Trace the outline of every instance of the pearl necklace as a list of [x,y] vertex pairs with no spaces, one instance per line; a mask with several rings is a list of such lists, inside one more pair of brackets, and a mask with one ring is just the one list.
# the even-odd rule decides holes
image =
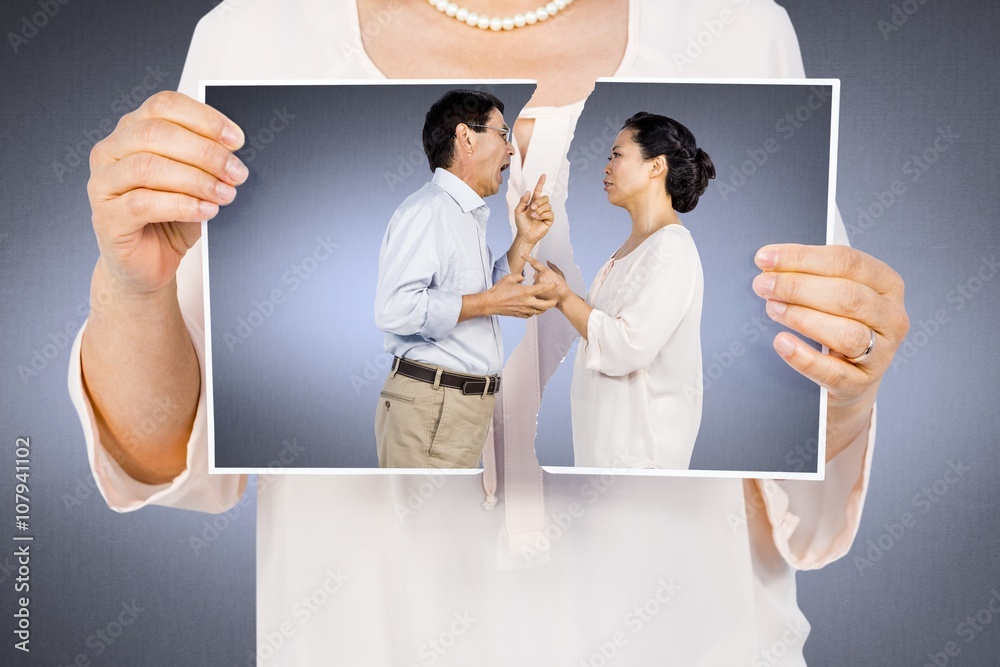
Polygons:
[[506,17],[492,17],[476,13],[447,0],[428,0],[428,3],[442,13],[470,26],[485,30],[499,31],[503,30],[507,31],[541,22],[557,14],[571,4],[574,0],[553,0],[535,10]]

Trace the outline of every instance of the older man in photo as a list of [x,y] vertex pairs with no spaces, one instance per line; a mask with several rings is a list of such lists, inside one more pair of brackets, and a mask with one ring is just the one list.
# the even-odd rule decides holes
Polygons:
[[516,233],[509,250],[495,261],[485,241],[486,226],[490,211],[483,198],[498,193],[514,152],[510,128],[503,119],[503,103],[490,93],[452,89],[430,107],[423,127],[423,146],[434,177],[402,203],[391,218],[381,246],[375,308],[376,325],[385,332],[385,350],[394,355],[393,366],[381,392],[374,422],[380,467],[397,468],[477,468],[492,416],[504,358],[498,315],[528,318],[556,305],[548,285],[522,286],[524,258],[551,227],[553,215],[547,196],[542,195],[544,174],[533,191],[524,193],[514,211]]

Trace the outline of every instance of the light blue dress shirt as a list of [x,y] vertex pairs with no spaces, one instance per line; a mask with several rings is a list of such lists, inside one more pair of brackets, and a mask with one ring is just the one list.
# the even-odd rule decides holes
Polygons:
[[385,350],[393,355],[473,375],[499,374],[502,366],[503,352],[498,316],[476,317],[458,323],[463,295],[484,292],[510,271],[505,253],[495,262],[485,239],[489,209],[484,201],[469,185],[447,170],[438,167],[430,182],[403,201],[390,220],[379,254],[379,272],[375,303],[376,325],[385,332]]

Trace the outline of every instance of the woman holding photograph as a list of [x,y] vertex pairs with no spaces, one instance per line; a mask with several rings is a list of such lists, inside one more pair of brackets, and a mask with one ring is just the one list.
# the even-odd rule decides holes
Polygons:
[[703,295],[702,267],[694,241],[677,214],[692,211],[716,172],[710,157],[696,145],[692,132],[674,119],[641,111],[629,118],[615,140],[605,171],[604,187],[609,203],[627,210],[633,223],[630,235],[598,272],[585,301],[570,289],[558,267],[531,260],[539,283],[557,283],[558,307],[583,338],[577,353],[571,392],[575,466],[580,467],[688,469],[703,412],[700,326]]
[[[787,331],[775,336],[774,349],[792,368],[829,389],[826,475],[823,481],[711,479],[590,478],[542,474],[531,450],[539,397],[575,332],[561,317],[534,318],[504,369],[498,452],[503,512],[484,512],[480,505],[489,476],[457,475],[438,487],[431,477],[395,475],[261,475],[257,504],[257,647],[263,652],[282,639],[278,663],[287,664],[408,664],[419,654],[439,658],[426,645],[460,609],[477,622],[447,654],[448,664],[597,664],[586,655],[622,633],[620,613],[648,595],[658,605],[675,581],[684,586],[640,639],[621,651],[622,664],[734,665],[758,663],[801,666],[809,625],[796,601],[796,570],[819,568],[847,553],[858,527],[872,463],[875,392],[907,328],[901,279],[891,268],[864,253],[842,246],[771,245],[758,250],[755,289],[771,318],[844,354],[824,356]],[[68,385],[83,427],[95,484],[110,507],[125,513],[151,504],[219,513],[237,505],[247,486],[246,474],[210,474],[206,393],[201,391],[205,353],[201,226],[244,185],[249,171],[233,153],[253,134],[197,100],[199,81],[225,79],[533,78],[539,87],[515,126],[508,203],[547,172],[556,219],[538,256],[562,265],[577,285],[565,212],[569,141],[596,77],[803,77],[796,36],[785,11],[771,0],[693,3],[628,0],[552,3],[556,16],[522,2],[477,1],[471,9],[488,16],[532,10],[532,23],[497,31],[472,26],[470,10],[448,3],[365,0],[350,2],[221,2],[197,25],[177,93],[159,93],[125,116],[91,156],[92,220],[101,254],[93,275],[94,308],[72,351]],[[695,252],[681,225],[665,224],[679,196],[647,218],[617,255],[612,274],[657,243]],[[657,160],[637,159],[630,130],[609,169],[609,199],[620,206]],[[287,611],[342,564],[348,581],[312,623],[292,626]],[[593,503],[550,550],[543,519],[571,514],[593,490]],[[698,57],[683,54],[684,47],[714,24],[725,25]],[[163,414],[153,433],[146,429],[150,414]],[[779,664],[761,650],[781,647]],[[406,506],[412,497],[422,502],[417,516]],[[846,229],[839,223],[837,240],[846,243]],[[678,169],[661,159],[659,171]],[[178,406],[164,415],[163,402]]]

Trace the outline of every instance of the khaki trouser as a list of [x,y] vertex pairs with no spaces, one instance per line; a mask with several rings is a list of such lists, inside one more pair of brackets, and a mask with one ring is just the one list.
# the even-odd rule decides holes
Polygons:
[[383,468],[478,468],[494,407],[494,395],[464,395],[460,389],[439,386],[435,388],[432,384],[391,373],[381,392],[375,416],[375,432],[379,465]]

